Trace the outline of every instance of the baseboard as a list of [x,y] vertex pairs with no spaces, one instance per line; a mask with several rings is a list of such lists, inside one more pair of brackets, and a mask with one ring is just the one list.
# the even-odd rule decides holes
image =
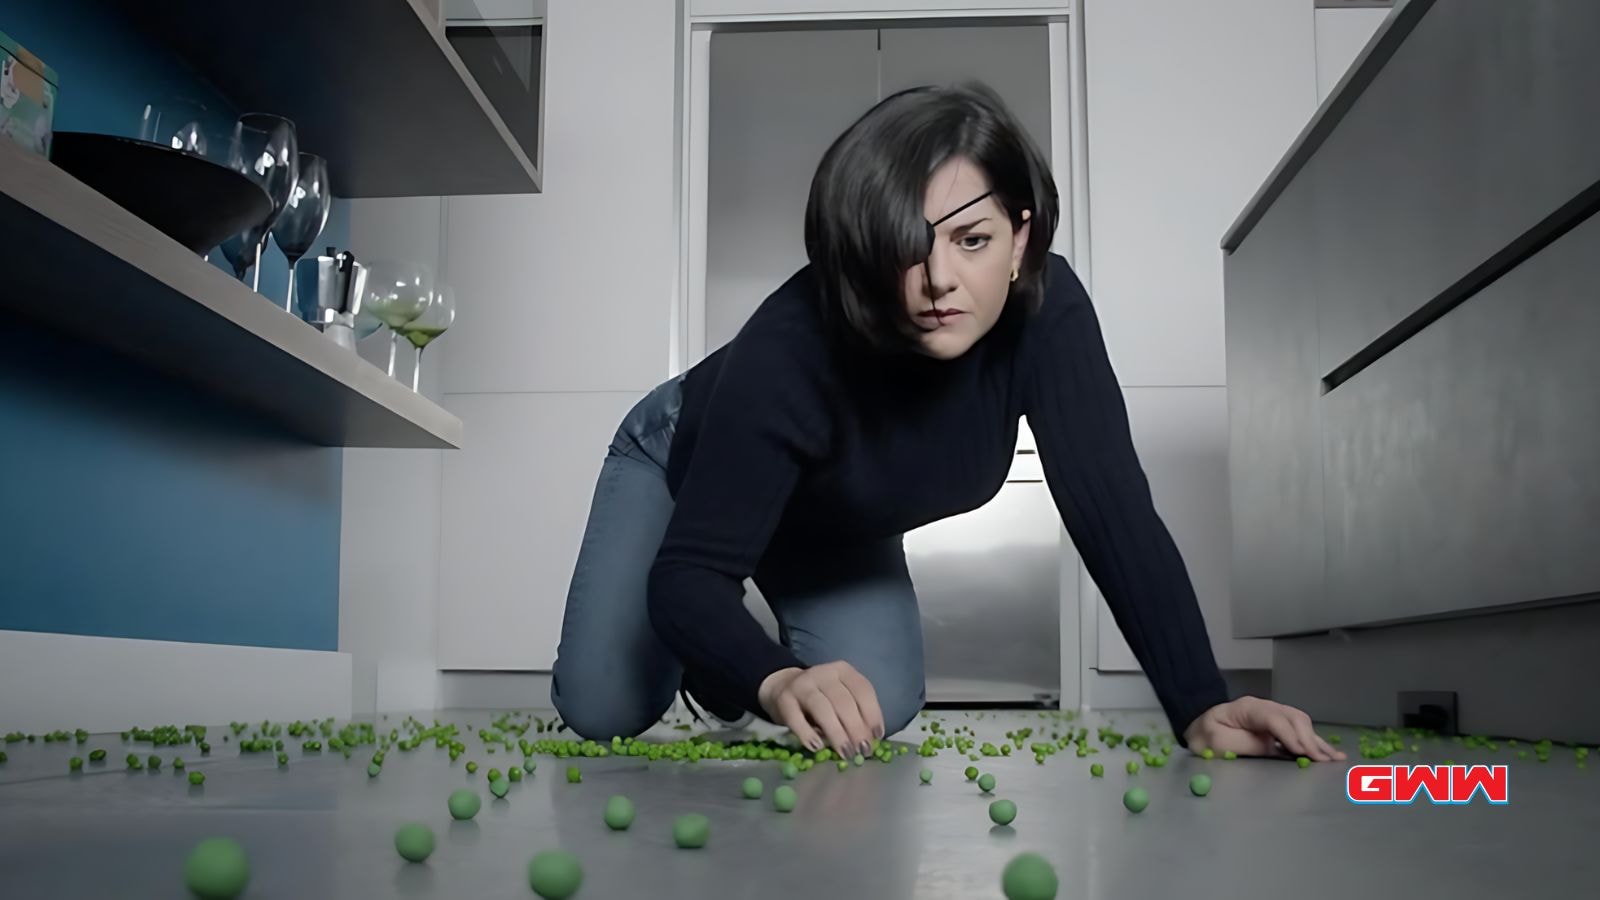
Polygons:
[[166,724],[223,724],[236,721],[348,718],[351,711],[351,656],[344,653],[0,630],[0,730],[34,733],[82,728],[95,733]]

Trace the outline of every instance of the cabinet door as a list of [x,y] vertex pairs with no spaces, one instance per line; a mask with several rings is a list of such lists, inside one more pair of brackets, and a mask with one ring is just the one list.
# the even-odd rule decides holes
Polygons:
[[998,93],[1037,145],[1046,161],[1051,153],[1050,63],[1047,25],[1020,25],[984,27],[912,27],[888,28],[881,30],[881,96],[885,97],[907,88],[928,84],[944,85],[970,79],[982,80]]
[[1595,383],[1596,348],[1600,346],[1600,306],[1594,294],[1600,279],[1600,216],[1593,216],[1329,393],[1322,401],[1325,440],[1328,597],[1322,613],[1300,624],[1310,627],[1357,625],[1600,592],[1600,465],[1600,392]]
[[824,31],[718,32],[710,40],[705,299],[705,349],[708,354],[733,338],[758,305],[807,261],[803,238],[804,215],[812,179],[824,152],[838,135],[877,101],[877,32],[870,30],[828,30]]

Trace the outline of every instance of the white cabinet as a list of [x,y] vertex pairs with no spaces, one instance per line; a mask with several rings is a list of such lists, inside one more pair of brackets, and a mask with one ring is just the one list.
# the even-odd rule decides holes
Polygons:
[[[1226,389],[1214,387],[1190,388],[1129,388],[1124,391],[1135,445],[1150,484],[1155,505],[1186,562],[1220,668],[1227,669],[1271,668],[1271,641],[1233,639],[1230,586],[1231,547],[1230,502],[1228,486],[1228,429]],[[1098,599],[1098,669],[1105,671],[1137,671],[1139,667],[1102,597]]]
[[1221,237],[1315,110],[1316,97],[1312,3],[1289,0],[1116,0],[1086,3],[1085,18],[1090,237],[1094,292],[1113,362],[1123,384],[1141,386],[1225,384]]
[[456,394],[446,398],[446,406],[472,428],[467,448],[445,456],[443,475],[437,663],[441,669],[517,670],[549,669],[554,661],[569,580],[577,557],[596,480],[610,440],[626,412],[643,396],[642,392]]

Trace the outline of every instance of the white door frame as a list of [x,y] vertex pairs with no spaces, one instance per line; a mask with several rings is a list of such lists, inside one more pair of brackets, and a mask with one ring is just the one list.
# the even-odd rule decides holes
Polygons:
[[[1038,23],[1047,25],[1049,46],[1052,168],[1057,175],[1063,214],[1051,248],[1069,260],[1086,287],[1092,289],[1089,249],[1083,15],[1084,0],[1012,0],[1007,7],[977,11],[960,0],[878,0],[870,8],[849,0],[677,0],[678,47],[676,73],[674,224],[677,253],[676,275],[671,292],[669,376],[682,372],[705,356],[705,300],[710,38],[718,29],[768,27],[774,30],[824,23],[855,22],[863,25],[935,19],[997,23]],[[1060,590],[1061,708],[1088,709],[1087,673],[1097,662],[1099,596],[1062,528]]]

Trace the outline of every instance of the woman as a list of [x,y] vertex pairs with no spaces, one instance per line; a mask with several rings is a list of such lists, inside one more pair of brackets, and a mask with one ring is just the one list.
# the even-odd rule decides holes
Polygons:
[[[886,98],[845,131],[825,153],[812,184],[804,227],[809,262],[766,299],[734,339],[687,372],[655,389],[626,416],[603,464],[567,602],[552,695],[567,726],[589,739],[638,734],[659,720],[679,689],[724,722],[752,712],[790,728],[808,750],[829,746],[844,756],[905,727],[924,704],[921,621],[901,542],[905,531],[979,507],[998,492],[1012,463],[1020,416],[1028,417],[1057,508],[1184,746],[1262,755],[1283,750],[1317,760],[1339,759],[1299,710],[1248,696],[1229,701],[1183,561],[1152,503],[1091,302],[1065,259],[1048,251],[1057,223],[1057,193],[1044,159],[997,96],[977,84],[908,90]],[[776,643],[742,605],[744,579],[753,578],[781,626]]]

